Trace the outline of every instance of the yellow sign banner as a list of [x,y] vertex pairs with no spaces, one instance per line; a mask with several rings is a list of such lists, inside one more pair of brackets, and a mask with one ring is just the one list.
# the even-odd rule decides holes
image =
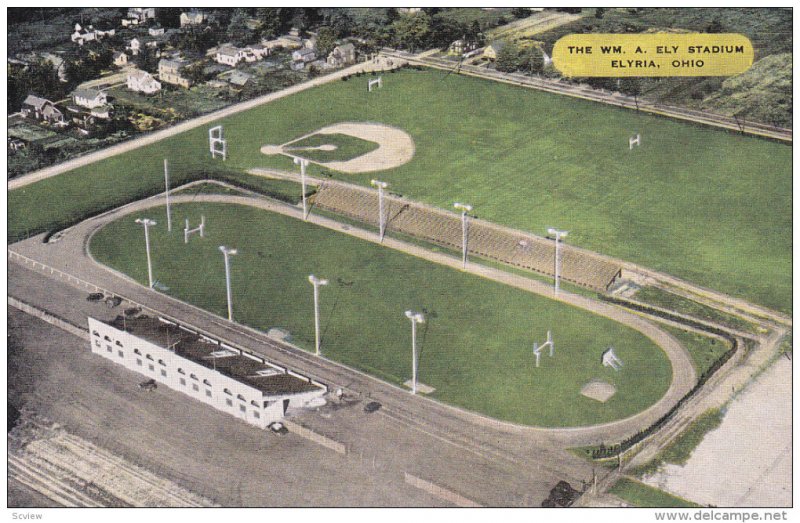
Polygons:
[[730,33],[711,34],[705,33],[693,33],[683,34],[660,33],[656,34],[569,34],[558,40],[553,49],[553,65],[567,77],[661,77],[684,76],[729,76],[745,72],[753,63],[754,51],[750,41],[745,35]]

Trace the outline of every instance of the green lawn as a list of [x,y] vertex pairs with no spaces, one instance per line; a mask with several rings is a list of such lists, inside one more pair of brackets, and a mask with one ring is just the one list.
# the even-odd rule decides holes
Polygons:
[[[420,351],[420,382],[436,387],[435,398],[498,418],[531,425],[568,426],[605,422],[631,415],[652,404],[666,392],[671,379],[671,367],[664,353],[641,334],[614,322],[553,301],[413,257],[336,232],[273,213],[236,205],[193,203],[173,206],[174,220],[196,222],[201,212],[206,218],[206,238],[184,245],[182,233],[169,235],[163,226],[150,229],[155,278],[174,296],[225,317],[226,309],[223,259],[217,248],[222,244],[238,248],[239,254],[232,258],[233,309],[236,320],[264,331],[272,327],[288,328],[297,344],[310,351],[313,347],[313,312],[312,289],[306,278],[312,273],[330,279],[330,285],[321,289],[321,319],[324,355],[399,385],[411,377],[410,321],[403,314],[408,308],[424,312],[428,321],[417,332]],[[143,231],[134,221],[135,215],[111,223],[94,236],[90,248],[96,259],[145,283],[147,278]],[[580,396],[580,387],[596,377],[616,385],[617,394],[604,404]],[[551,328],[556,345],[555,358],[544,357],[538,370],[530,349],[534,340],[544,341],[546,330]],[[625,363],[625,370],[617,373],[600,365],[600,354],[612,344]],[[163,207],[141,215],[158,218],[164,215]]]
[[[353,136],[335,133],[333,134],[315,134],[294,142],[286,147],[292,154],[320,162],[346,161],[355,158],[379,148],[377,143],[361,139]],[[332,151],[321,150],[297,150],[307,147],[320,147],[318,146],[331,145],[337,147]]]
[[698,376],[702,375],[706,371],[726,352],[732,348],[727,343],[717,339],[665,325],[658,326],[673,335],[688,351],[691,357]]
[[622,478],[608,491],[634,506],[642,508],[697,508],[702,506],[697,504],[673,495],[637,481],[626,478]]
[[[379,122],[405,129],[415,141],[416,155],[412,161],[387,172],[335,176],[366,185],[378,176],[403,195],[449,209],[455,200],[472,203],[479,217],[542,234],[549,225],[570,230],[569,242],[641,264],[778,310],[791,311],[791,146],[580,100],[437,71],[405,71],[384,75],[385,88],[368,94],[364,77],[326,84],[222,120],[229,146],[228,168],[278,167],[295,170],[290,158],[260,154],[262,145],[285,143],[327,125],[343,121]],[[63,216],[134,199],[145,187],[154,190],[160,185],[162,157],[170,157],[176,178],[189,179],[212,163],[207,154],[207,129],[203,127],[139,150],[9,193],[9,237],[56,224]],[[630,152],[627,137],[640,132],[644,145]],[[312,165],[311,174],[328,170]]]

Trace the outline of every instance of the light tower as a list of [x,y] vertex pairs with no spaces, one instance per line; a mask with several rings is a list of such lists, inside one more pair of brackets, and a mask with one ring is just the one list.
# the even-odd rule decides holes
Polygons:
[[559,292],[560,268],[560,250],[559,245],[562,239],[568,235],[568,231],[564,231],[553,228],[548,228],[548,233],[555,236],[555,250],[554,269],[555,275],[554,294],[557,296]]
[[308,213],[306,193],[306,186],[305,179],[306,169],[309,163],[309,160],[296,157],[295,156],[294,161],[295,165],[300,165],[301,171],[302,200],[303,210],[303,219],[307,220]]
[[318,357],[320,354],[320,332],[319,309],[319,287],[324,286],[328,284],[328,280],[318,278],[312,274],[308,278],[309,282],[313,285],[315,328],[315,353]]
[[168,165],[168,161],[165,157],[164,162],[165,188],[166,206],[167,218],[167,222],[168,232],[171,232],[171,212],[169,194],[169,188]]
[[384,201],[384,190],[388,187],[388,183],[374,179],[370,181],[372,186],[377,187],[378,191],[379,203],[379,231],[380,241],[382,242],[384,238],[385,232],[385,224]]
[[146,249],[148,272],[149,288],[153,288],[153,278],[151,258],[150,250],[149,233],[149,227],[157,225],[156,221],[146,218],[142,219],[136,219],[134,223],[140,224],[144,226],[145,235]]
[[466,268],[468,247],[468,228],[467,213],[472,211],[472,206],[468,204],[464,204],[456,202],[453,207],[461,211],[462,233],[462,257],[463,267]]
[[228,310],[228,320],[232,322],[233,321],[232,314],[232,297],[231,288],[230,269],[229,256],[238,254],[236,249],[231,249],[225,246],[219,246],[219,250],[223,253],[225,265],[226,283],[226,287]]
[[423,314],[409,310],[405,311],[405,316],[410,319],[412,328],[412,394],[416,394],[417,386],[417,361],[416,338],[416,330],[417,324],[424,323],[425,319]]

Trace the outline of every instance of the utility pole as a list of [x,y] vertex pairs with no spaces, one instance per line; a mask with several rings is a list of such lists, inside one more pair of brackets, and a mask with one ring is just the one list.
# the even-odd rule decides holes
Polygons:
[[328,280],[318,278],[312,274],[308,277],[309,281],[313,286],[314,292],[314,306],[315,328],[315,354],[320,357],[320,331],[319,308],[319,287],[328,284]]
[[151,258],[150,250],[149,233],[149,227],[157,225],[157,222],[147,218],[142,219],[136,219],[134,223],[140,224],[144,226],[146,246],[147,263],[148,269],[148,274],[149,288],[153,288],[153,276]]

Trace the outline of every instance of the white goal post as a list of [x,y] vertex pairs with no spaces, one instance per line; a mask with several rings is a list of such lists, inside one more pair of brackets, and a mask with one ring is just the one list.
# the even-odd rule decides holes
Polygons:
[[223,126],[220,125],[209,129],[209,148],[213,158],[216,158],[218,154],[222,156],[223,161],[227,159],[227,143],[224,137],[224,133]]
[[368,81],[368,91],[372,93],[373,87],[377,86],[377,88],[382,88],[382,77],[378,77],[377,79],[373,79]]
[[198,227],[191,229],[189,225],[189,220],[187,217],[185,221],[184,236],[184,240],[186,244],[188,244],[190,235],[195,233],[199,233],[199,235],[202,239],[204,236],[204,232],[205,220],[204,215],[201,215],[201,221]]
[[640,143],[640,134],[636,134],[635,136],[629,138],[629,150],[633,149],[634,145],[638,146],[642,145]]

